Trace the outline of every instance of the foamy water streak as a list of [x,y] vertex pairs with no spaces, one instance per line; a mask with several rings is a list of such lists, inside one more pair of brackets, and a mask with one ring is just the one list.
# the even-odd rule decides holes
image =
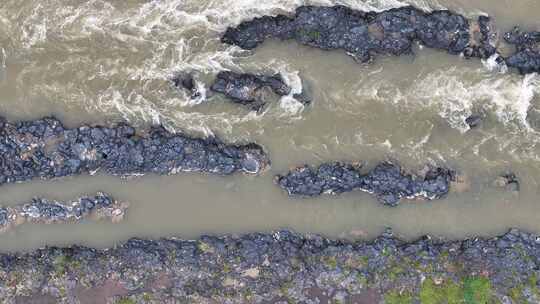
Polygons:
[[[178,99],[164,93],[158,94],[145,89],[149,82],[168,80],[176,72],[182,70],[196,70],[205,73],[213,73],[226,68],[238,68],[233,59],[239,51],[234,48],[225,48],[219,44],[218,36],[226,27],[257,16],[293,11],[297,6],[305,4],[324,5],[341,4],[364,10],[382,10],[408,4],[398,0],[372,1],[321,1],[275,0],[261,2],[256,0],[228,1],[207,1],[163,0],[131,5],[99,0],[93,0],[80,4],[52,3],[34,5],[27,3],[19,10],[19,14],[3,22],[15,28],[19,27],[23,30],[12,38],[16,47],[26,49],[30,57],[37,52],[48,52],[47,41],[61,39],[61,44],[56,43],[54,51],[65,60],[55,64],[52,74],[49,66],[41,68],[33,66],[31,71],[24,71],[21,78],[24,83],[35,81],[37,85],[33,91],[55,96],[66,96],[66,102],[79,103],[83,96],[88,109],[98,109],[106,113],[112,110],[121,111],[123,118],[133,120],[140,119],[150,122],[162,121],[173,118],[168,113],[179,111],[170,107]],[[81,67],[97,82],[101,82],[98,88],[81,83],[76,86],[61,86],[54,82],[57,78]],[[95,52],[83,42],[97,38],[104,41],[100,53],[112,55],[96,60],[82,55],[76,59],[64,59],[75,52]],[[114,60],[114,52],[122,48],[129,50],[129,54],[142,54],[131,60]],[[19,1],[7,1],[5,8],[10,9],[21,5]],[[426,9],[433,4],[420,0],[417,5]],[[182,106],[192,106],[200,103],[187,101],[185,96]],[[47,79],[39,77],[47,70]],[[97,88],[102,94],[93,94]],[[292,102],[285,102],[290,109]],[[119,83],[119,78],[127,81]]]
[[475,71],[452,69],[435,72],[420,80],[408,93],[409,97],[413,94],[424,104],[438,107],[440,116],[449,121],[452,127],[456,128],[463,132],[469,129],[464,120],[471,115],[476,107],[483,110],[494,112],[499,120],[504,124],[516,123],[528,129],[527,113],[534,95],[538,90],[538,86],[540,79],[537,75],[533,74],[522,77],[508,74],[500,77],[490,76],[471,83],[466,83],[461,79],[468,79],[467,74]]
[[[100,0],[93,0],[71,5],[57,1],[37,5],[27,2],[9,0],[4,3],[5,8],[19,14],[0,16],[0,23],[11,32],[3,57],[13,56],[26,62],[17,76],[18,89],[29,99],[46,97],[65,107],[80,107],[91,113],[112,118],[120,117],[135,124],[142,123],[163,124],[170,129],[183,130],[210,135],[218,132],[231,140],[258,135],[282,123],[299,123],[308,113],[292,96],[302,91],[303,70],[282,57],[266,61],[254,62],[249,58],[250,53],[219,43],[220,34],[229,26],[254,17],[294,11],[298,5],[346,5],[357,9],[378,11],[406,5],[414,5],[424,10],[443,9],[444,5],[435,0],[398,1],[394,0],[340,1],[320,0],[309,1],[293,0],[190,1],[174,0],[122,3]],[[452,68],[421,75],[407,88],[400,87],[391,79],[387,80],[376,77],[379,70],[360,65],[351,67],[357,69],[355,95],[333,88],[317,95],[313,105],[337,113],[364,115],[359,107],[365,107],[375,101],[401,110],[432,109],[453,128],[463,133],[469,130],[464,119],[478,109],[494,114],[499,122],[521,133],[509,140],[519,146],[530,139],[532,131],[527,122],[527,112],[538,89],[538,76],[522,77],[485,71],[497,69],[494,57],[484,61],[484,70]],[[204,85],[211,82],[215,73],[224,69],[280,72],[292,89],[292,94],[281,98],[278,106],[270,106],[263,114],[256,114],[234,107],[214,98],[207,102]],[[198,89],[203,93],[201,98],[191,100],[188,95],[173,88],[169,79],[180,71],[195,71]],[[410,146],[427,150],[429,134],[422,133],[409,138]],[[318,134],[323,137],[336,138],[336,142],[348,142],[347,135],[337,130],[327,130],[328,134]],[[364,134],[365,144],[376,145],[382,141],[379,136]],[[386,146],[399,147],[392,140],[385,138]],[[42,63],[43,56],[53,58],[52,62]],[[465,15],[477,15],[481,11],[467,11]]]

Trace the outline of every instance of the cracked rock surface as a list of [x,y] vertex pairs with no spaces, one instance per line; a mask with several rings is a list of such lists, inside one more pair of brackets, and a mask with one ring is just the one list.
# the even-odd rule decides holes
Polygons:
[[234,102],[239,104],[248,106],[254,110],[258,110],[262,108],[266,102],[264,99],[264,90],[268,89],[278,96],[284,96],[291,93],[291,89],[284,81],[280,74],[272,76],[251,74],[247,73],[237,73],[229,71],[224,71],[217,74],[215,82],[211,85],[211,90],[223,94]]
[[109,195],[104,193],[99,193],[92,197],[86,196],[81,197],[74,201],[65,202],[50,200],[43,198],[34,198],[31,202],[19,205],[6,207],[0,207],[0,232],[4,232],[27,222],[41,224],[74,223],[86,218],[103,219],[107,219],[113,222],[118,222],[122,220],[129,205],[128,203],[117,201]]
[[540,71],[540,32],[525,33],[517,29],[503,35],[498,32],[489,16],[481,16],[474,20],[470,20],[463,16],[452,11],[444,10],[425,12],[411,6],[396,8],[380,12],[366,12],[352,9],[345,6],[299,6],[295,13],[290,15],[264,16],[243,22],[235,27],[229,27],[221,38],[222,42],[238,46],[244,49],[254,49],[266,40],[272,38],[284,40],[295,40],[302,44],[326,50],[342,49],[359,62],[367,62],[379,55],[398,55],[411,54],[413,45],[417,42],[427,47],[446,51],[455,55],[462,54],[468,58],[486,58],[498,54],[502,35],[506,42],[515,45],[516,51],[509,56],[499,56],[497,60],[501,65],[504,61],[508,66],[516,68],[523,74]]
[[72,129],[67,128],[56,118],[46,118],[38,120],[12,123],[0,119],[0,184],[28,181],[34,178],[49,179],[99,171],[109,174],[123,176],[149,173],[160,174],[175,174],[181,172],[202,172],[223,175],[228,175],[238,172],[257,174],[262,172],[269,164],[269,159],[261,146],[254,144],[240,145],[226,144],[214,138],[205,139],[172,133],[161,127],[154,127],[144,134],[137,134],[134,128],[126,124],[120,124],[114,127],[92,126],[87,125]]
[[51,300],[45,303],[128,303],[399,303],[418,303],[427,299],[453,300],[457,303],[539,303],[540,237],[513,229],[500,237],[454,241],[438,240],[426,237],[410,242],[401,241],[388,232],[372,241],[355,242],[332,240],[316,235],[304,235],[286,231],[218,237],[205,236],[197,240],[164,239],[158,240],[134,239],[109,249],[95,249],[78,246],[64,248],[50,247],[25,253],[0,253],[0,296],[5,303],[32,303],[32,299]]
[[373,194],[381,203],[391,206],[396,206],[402,198],[414,199],[419,198],[431,200],[441,198],[449,192],[450,183],[453,178],[453,172],[443,168],[431,168],[422,176],[415,176],[403,172],[400,166],[389,162],[383,162],[366,174],[361,174],[359,166],[337,162],[324,164],[316,168],[305,166],[294,169],[286,175],[280,175],[276,177],[277,184],[292,196],[314,197],[324,194],[338,194],[358,190]]

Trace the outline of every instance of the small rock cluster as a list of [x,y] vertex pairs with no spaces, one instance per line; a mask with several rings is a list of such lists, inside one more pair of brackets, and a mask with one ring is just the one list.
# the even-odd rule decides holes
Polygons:
[[193,171],[224,175],[240,172],[255,174],[261,173],[269,164],[268,158],[262,147],[255,144],[239,145],[227,145],[215,138],[201,139],[172,133],[161,127],[154,127],[145,134],[136,134],[135,129],[127,124],[120,124],[114,127],[86,126],[70,129],[63,126],[61,122],[54,118],[44,118],[39,120],[11,123],[0,119],[0,184],[26,181],[35,178],[50,179],[85,173],[91,173],[101,170],[109,174],[123,176],[149,173],[162,174],[173,174]]
[[109,194],[99,193],[93,197],[81,197],[75,201],[68,202],[52,201],[42,198],[34,198],[31,202],[19,205],[8,207],[0,207],[0,232],[4,232],[27,222],[41,224],[73,223],[89,217],[96,219],[108,219],[114,222],[119,222],[124,218],[125,212],[129,205],[128,203],[115,201]]
[[451,182],[454,176],[452,171],[441,168],[431,168],[421,177],[404,173],[400,166],[389,162],[384,162],[378,165],[367,174],[361,174],[358,165],[339,163],[327,163],[316,168],[305,166],[294,169],[286,175],[276,177],[278,185],[287,191],[289,195],[313,197],[323,194],[339,194],[356,190],[364,191],[373,194],[381,203],[391,206],[396,206],[402,198],[414,199],[421,198],[430,200],[441,198],[449,192]]
[[513,229],[502,236],[488,239],[470,239],[462,241],[445,241],[426,237],[410,242],[401,241],[388,232],[370,242],[353,242],[329,239],[316,235],[302,235],[287,231],[248,234],[240,236],[206,237],[190,241],[175,239],[148,240],[134,239],[110,249],[94,249],[78,246],[64,248],[50,247],[26,253],[0,254],[0,297],[4,303],[32,303],[33,299],[47,300],[51,303],[178,303],[430,303],[537,303],[540,299],[540,237]]
[[515,46],[518,51],[506,59],[506,63],[508,66],[517,68],[522,74],[540,72],[540,32],[537,31],[533,32],[523,32],[517,26],[512,31],[505,34],[504,39],[509,43]]
[[[462,54],[466,57],[486,58],[499,53],[500,35],[494,27],[490,18],[482,15],[476,20],[470,20],[459,14],[445,10],[425,12],[413,7],[402,7],[379,12],[364,12],[339,5],[330,7],[316,6],[299,6],[293,16],[280,15],[274,16],[266,16],[243,22],[237,26],[228,28],[221,38],[222,42],[238,46],[244,49],[254,49],[269,37],[284,40],[293,39],[305,45],[327,50],[342,49],[359,62],[368,62],[378,54],[402,55],[412,53],[413,43],[418,42],[427,47],[444,50],[455,55]],[[522,73],[540,72],[539,32],[523,33],[517,29],[504,35],[506,41],[516,46],[517,51],[508,57],[499,56],[497,60],[517,69]]]
[[201,93],[199,92],[192,74],[187,73],[181,73],[177,75],[172,79],[174,85],[178,88],[181,88],[185,90],[190,94],[190,98],[192,99],[196,99],[200,97],[201,97]]
[[265,89],[269,89],[278,96],[284,96],[290,94],[291,88],[287,85],[279,74],[272,76],[248,74],[246,73],[238,73],[227,71],[225,71],[218,74],[214,83],[211,87],[211,90],[215,92],[221,93],[230,98],[233,102],[244,105],[248,105],[252,109],[258,111],[264,106],[265,102],[263,97]]
[[[230,71],[223,71],[218,73],[214,82],[210,87],[210,91],[222,94],[234,103],[245,106],[254,111],[259,111],[267,105],[269,92],[279,96],[285,96],[291,94],[292,89],[285,81],[280,74],[270,76],[261,74],[245,73],[238,73]],[[173,83],[176,87],[184,90],[190,94],[192,99],[199,98],[201,95],[197,88],[192,74],[186,73],[180,73],[172,79]],[[304,91],[293,95],[293,97],[301,103],[307,105],[311,103],[311,99],[308,93]]]

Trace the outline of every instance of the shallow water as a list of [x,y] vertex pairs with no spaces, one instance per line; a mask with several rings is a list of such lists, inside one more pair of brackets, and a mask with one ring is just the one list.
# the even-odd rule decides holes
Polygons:
[[[406,239],[427,233],[452,238],[476,235],[493,235],[514,227],[540,233],[538,192],[540,179],[539,133],[532,128],[526,118],[530,107],[540,107],[540,75],[523,76],[490,70],[490,63],[465,59],[429,49],[416,49],[416,56],[379,58],[371,65],[357,64],[341,51],[327,52],[288,42],[270,41],[251,53],[219,43],[219,35],[226,27],[255,16],[289,11],[304,3],[327,5],[341,3],[364,9],[385,9],[409,3],[425,9],[450,8],[471,17],[488,12],[503,31],[517,23],[531,30],[540,28],[536,12],[540,11],[540,2],[531,0],[423,1],[318,1],[272,0],[211,1],[207,0],[115,1],[25,1],[4,0],[0,5],[0,112],[10,120],[31,119],[54,114],[70,125],[82,123],[112,123],[125,120],[140,127],[160,123],[173,130],[202,135],[215,134],[229,141],[254,141],[267,147],[273,162],[271,170],[259,177],[244,176],[220,177],[191,174],[164,177],[148,176],[126,180],[104,176],[81,176],[54,181],[2,186],[0,204],[16,204],[38,195],[65,200],[102,190],[131,203],[126,220],[119,224],[85,222],[77,225],[27,225],[0,236],[0,250],[28,249],[47,244],[66,244],[73,243],[107,246],[129,237],[196,236],[202,233],[214,234],[287,228],[339,237],[371,238],[389,226]],[[446,199],[431,202],[405,201],[397,208],[384,207],[367,194],[355,192],[336,197],[308,199],[289,199],[272,181],[274,175],[296,165],[334,160],[365,161],[368,168],[385,159],[395,159],[411,170],[420,169],[427,163],[449,166],[456,169],[470,181],[469,188],[452,192]],[[314,99],[313,106],[303,108],[289,96],[275,102],[258,116],[215,96],[205,102],[193,101],[172,86],[168,80],[179,71],[197,70],[197,79],[208,84],[220,69],[256,72],[283,73],[296,91],[302,90],[302,81],[310,88]],[[511,169],[522,181],[519,194],[492,187],[495,177]],[[464,121],[471,113],[481,113],[487,116],[480,129],[469,130]]]

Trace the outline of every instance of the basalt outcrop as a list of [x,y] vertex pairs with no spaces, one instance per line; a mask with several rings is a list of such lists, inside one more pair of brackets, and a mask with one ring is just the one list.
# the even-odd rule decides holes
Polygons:
[[[238,46],[244,49],[254,49],[266,40],[272,38],[284,40],[295,40],[302,44],[326,50],[342,49],[359,62],[367,62],[379,55],[397,55],[411,54],[415,42],[430,48],[444,50],[451,54],[484,59],[498,54],[498,63],[506,62],[508,66],[516,68],[522,73],[540,72],[539,32],[524,33],[517,29],[503,35],[496,29],[490,17],[481,16],[476,20],[470,20],[459,14],[446,10],[426,12],[410,6],[397,8],[379,12],[365,12],[338,5],[336,6],[299,6],[295,13],[290,15],[265,16],[242,22],[238,26],[228,28],[221,38],[222,42]],[[516,51],[508,55],[499,51],[502,42],[501,35],[509,43],[515,45]]]
[[173,84],[178,88],[186,91],[190,97],[192,99],[196,99],[200,97],[201,97],[201,93],[199,91],[195,80],[192,74],[186,73],[178,73],[172,80]]
[[229,71],[224,71],[217,74],[215,82],[211,86],[212,91],[223,94],[234,102],[240,104],[248,106],[254,110],[260,110],[266,103],[264,94],[269,90],[279,96],[284,96],[291,93],[291,89],[284,81],[280,74],[270,76],[245,73],[237,73]]
[[284,175],[280,175],[276,177],[277,184],[292,196],[311,197],[326,194],[339,194],[356,190],[372,193],[381,203],[391,206],[396,206],[402,198],[415,199],[419,198],[431,200],[441,198],[449,192],[451,182],[454,176],[452,171],[442,168],[431,168],[421,176],[412,175],[404,172],[401,167],[393,163],[385,162],[378,165],[366,174],[361,174],[359,165],[340,163],[326,163],[316,168],[308,166],[299,167]]
[[124,217],[129,204],[125,202],[119,202],[107,194],[103,193],[99,193],[93,197],[85,196],[81,197],[74,201],[66,202],[52,200],[48,200],[44,198],[35,198],[30,202],[19,205],[4,207],[0,207],[0,233],[16,227],[25,223],[44,224],[74,223],[87,218],[91,218],[96,220],[105,219],[115,222],[121,221]]
[[287,231],[219,237],[204,236],[198,240],[187,241],[176,239],[146,240],[134,239],[109,249],[95,249],[78,246],[64,248],[50,247],[26,253],[0,253],[0,297],[4,303],[32,303],[37,300],[55,303],[308,303],[538,303],[540,299],[538,278],[540,274],[540,237],[516,230],[512,230],[502,236],[486,239],[477,238],[460,241],[447,241],[426,237],[410,242],[401,241],[388,232],[372,241],[358,242],[332,240],[316,235],[302,235]]
[[109,127],[87,125],[72,129],[64,127],[60,121],[54,118],[44,118],[39,120],[10,123],[4,119],[0,120],[0,184],[28,181],[33,178],[50,179],[99,171],[113,175],[124,176],[151,173],[164,175],[195,171],[223,175],[228,175],[238,172],[257,174],[262,172],[269,163],[268,157],[261,146],[255,144],[239,145],[226,144],[214,138],[193,138],[185,135],[172,133],[161,127],[154,127],[143,133],[137,133],[134,128],[126,124]]
[[515,27],[511,32],[509,32],[504,35],[505,40],[516,47],[517,51],[506,59],[506,64],[511,67],[517,68],[522,74],[532,73],[536,72],[536,73],[540,72],[540,31],[530,32],[522,32],[519,27]]

